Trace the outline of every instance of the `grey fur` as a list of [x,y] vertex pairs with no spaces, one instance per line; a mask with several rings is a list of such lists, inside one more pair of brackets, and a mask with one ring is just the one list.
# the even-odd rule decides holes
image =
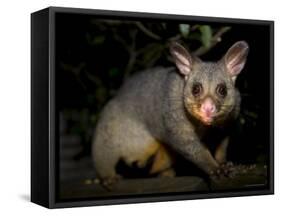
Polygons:
[[[208,149],[206,145],[202,142],[202,138],[209,127],[204,125],[193,116],[191,106],[198,103],[198,99],[194,99],[191,92],[192,83],[196,81],[201,81],[205,91],[202,97],[211,96],[222,108],[217,118],[214,122],[214,125],[222,126],[231,120],[236,118],[239,112],[240,102],[240,97],[239,93],[235,88],[233,80],[226,70],[223,60],[216,63],[212,62],[202,62],[197,60],[192,63],[192,69],[188,77],[184,77],[175,67],[167,68],[159,67],[140,72],[128,79],[121,88],[118,93],[105,107],[97,124],[93,140],[92,153],[96,171],[101,179],[113,178],[117,175],[115,167],[119,159],[122,159],[129,165],[136,161],[140,161],[143,153],[148,148],[150,144],[156,140],[166,144],[202,169],[209,174],[219,168],[219,162],[216,161]],[[226,83],[228,94],[224,100],[218,98],[215,94],[215,87],[222,82]]]

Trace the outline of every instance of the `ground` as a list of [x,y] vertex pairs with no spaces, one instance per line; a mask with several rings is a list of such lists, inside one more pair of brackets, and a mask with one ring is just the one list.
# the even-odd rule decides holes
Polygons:
[[245,190],[266,187],[267,181],[267,167],[259,165],[254,167],[249,170],[245,171],[241,165],[236,167],[240,172],[233,178],[224,178],[215,182],[210,181],[196,176],[168,177],[157,178],[125,179],[120,180],[110,191],[101,186],[96,176],[91,160],[90,156],[85,156],[78,160],[73,159],[76,154],[80,151],[81,145],[76,145],[80,138],[73,136],[64,136],[61,138],[60,163],[60,176],[59,197],[62,199],[75,199],[86,198],[103,197],[117,195],[129,195],[180,192],[213,192],[229,190]]

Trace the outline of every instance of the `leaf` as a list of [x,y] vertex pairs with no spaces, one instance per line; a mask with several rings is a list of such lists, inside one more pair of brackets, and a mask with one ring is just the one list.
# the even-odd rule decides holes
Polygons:
[[97,36],[93,39],[93,44],[98,45],[103,44],[105,40],[105,36],[101,35]]
[[199,27],[201,34],[201,41],[204,47],[209,48],[211,44],[212,36],[212,30],[210,26],[206,25],[202,25],[201,27],[200,25],[200,29]]
[[110,77],[114,77],[118,76],[119,72],[118,68],[114,67],[115,68],[111,68],[109,71],[109,75]]
[[144,54],[142,60],[143,61],[142,64],[148,66],[149,66],[154,62],[160,58],[163,52],[164,47],[162,45],[158,44],[151,44],[150,49],[145,53]]
[[189,37],[187,37],[191,40],[194,40],[201,41],[201,33],[197,32],[190,32]]
[[90,116],[90,121],[92,124],[96,124],[96,123],[98,119],[98,115],[96,114],[94,114]]
[[187,38],[189,34],[190,30],[190,25],[186,24],[179,24],[179,28],[181,35],[185,38]]
[[87,33],[86,36],[86,38],[89,44],[92,45],[99,45],[103,44],[105,40],[105,36],[103,35],[92,36],[91,34]]
[[167,28],[167,24],[165,23],[161,23],[162,27],[162,28],[166,30]]

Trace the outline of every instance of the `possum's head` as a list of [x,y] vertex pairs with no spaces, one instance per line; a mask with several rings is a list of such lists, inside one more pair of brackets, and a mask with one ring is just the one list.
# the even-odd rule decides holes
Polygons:
[[217,62],[204,62],[197,58],[192,57],[184,47],[177,43],[171,44],[170,51],[173,57],[179,72],[185,80],[184,95],[183,99],[186,110],[193,116],[207,126],[225,120],[234,108],[237,102],[236,97],[237,92],[235,88],[235,81],[245,64],[249,48],[247,43],[243,41],[239,41],[234,44],[226,53],[222,59]]

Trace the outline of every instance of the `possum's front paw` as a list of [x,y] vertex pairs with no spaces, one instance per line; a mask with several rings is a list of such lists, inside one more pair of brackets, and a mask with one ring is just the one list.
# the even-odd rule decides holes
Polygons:
[[211,179],[216,181],[225,178],[232,178],[234,177],[236,172],[235,173],[235,168],[232,162],[221,163],[220,165],[217,169],[213,170],[210,174]]
[[110,191],[112,190],[114,186],[122,177],[120,175],[116,175],[112,177],[108,177],[101,180],[102,186],[106,187],[104,188]]

